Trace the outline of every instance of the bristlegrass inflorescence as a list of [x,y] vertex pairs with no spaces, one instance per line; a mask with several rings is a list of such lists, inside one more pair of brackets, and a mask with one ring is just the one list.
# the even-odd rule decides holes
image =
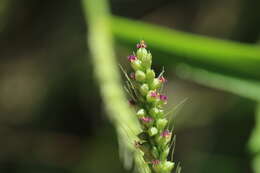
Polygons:
[[[135,106],[136,110],[137,110],[136,115],[140,122],[142,129],[142,133],[138,134],[139,140],[135,142],[135,146],[143,152],[143,156],[144,160],[149,166],[151,168],[151,172],[158,173],[171,173],[175,165],[173,161],[169,161],[168,158],[169,153],[175,141],[175,138],[172,138],[173,134],[169,129],[169,121],[166,116],[163,110],[163,106],[168,103],[167,102],[168,97],[160,93],[164,84],[167,80],[163,76],[163,71],[157,78],[153,69],[151,69],[152,61],[152,57],[151,53],[146,50],[147,46],[143,40],[137,44],[137,51],[131,55],[128,56],[128,59],[132,67],[133,71],[129,76],[125,73],[128,80],[126,83],[126,89],[131,98],[130,103]],[[178,165],[175,172],[180,172],[180,168]]]

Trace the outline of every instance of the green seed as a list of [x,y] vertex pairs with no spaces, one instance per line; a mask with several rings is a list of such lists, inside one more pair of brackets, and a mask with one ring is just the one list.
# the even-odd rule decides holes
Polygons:
[[150,129],[149,127],[148,134],[151,136],[153,136],[157,134],[158,132],[157,128],[155,127],[151,127]]
[[135,79],[140,82],[144,82],[146,78],[146,74],[142,71],[141,70],[137,70],[135,73]]
[[155,76],[155,72],[153,70],[149,69],[147,69],[146,72],[147,81],[150,82],[152,82],[154,80]]
[[149,90],[149,88],[148,84],[143,84],[141,85],[139,90],[142,95],[145,96],[146,96]]

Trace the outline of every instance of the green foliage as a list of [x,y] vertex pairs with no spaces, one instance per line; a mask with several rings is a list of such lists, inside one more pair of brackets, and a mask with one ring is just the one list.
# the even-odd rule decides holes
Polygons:
[[259,156],[260,150],[260,105],[258,101],[256,112],[256,125],[251,135],[251,137],[249,141],[249,145],[250,151],[254,154],[256,154],[254,159],[252,163],[253,168],[256,173],[260,172],[260,154]]
[[141,38],[143,38],[148,42],[153,43],[152,47],[164,52],[166,52],[172,55],[171,57],[161,56],[159,60],[174,65],[174,60],[173,56],[182,58],[179,60],[183,62],[188,61],[198,64],[205,64],[205,66],[209,66],[218,67],[221,73],[223,71],[227,71],[237,73],[241,75],[253,77],[259,79],[260,73],[259,69],[260,59],[260,52],[259,45],[254,45],[223,40],[196,35],[178,31],[149,24],[143,22],[130,20],[125,18],[117,17],[111,18],[112,24],[112,30],[116,38],[125,42],[132,43]]
[[[135,120],[128,121],[127,118],[131,114],[127,106],[123,103],[125,99],[119,87],[119,77],[114,56],[111,38],[111,32],[119,41],[131,44],[143,37],[148,42],[153,43],[151,46],[156,50],[172,56],[167,56],[161,55],[159,62],[176,68],[176,61],[182,63],[177,65],[177,75],[182,78],[194,81],[200,84],[219,89],[260,102],[260,84],[259,80],[260,72],[259,68],[260,64],[260,52],[259,45],[254,45],[212,38],[190,34],[136,21],[114,16],[110,16],[105,0],[91,1],[93,0],[85,0],[84,6],[90,30],[90,39],[89,44],[91,48],[96,69],[96,75],[99,80],[103,97],[108,109],[110,117],[118,129],[121,146],[128,146],[125,151],[133,151],[131,141],[135,138],[134,134],[141,129],[137,126]],[[150,56],[142,56],[147,53],[142,49],[136,53],[146,65],[141,65],[142,61],[135,61],[131,64],[134,70],[136,71],[134,75],[139,82],[145,82],[151,79],[150,83],[140,85],[139,91],[141,96],[146,96],[150,94],[149,88],[158,88],[158,81],[152,81],[153,77],[153,72],[144,71],[144,67],[149,69],[151,65]],[[256,128],[250,141],[250,148],[253,153],[258,153],[259,143],[259,134],[258,130],[259,122],[257,121]],[[148,111],[145,109],[141,109],[136,113],[139,118],[149,114],[156,114],[156,110]],[[131,89],[132,84],[128,81],[126,91],[135,99],[134,95],[138,92]],[[147,129],[148,136],[154,136],[159,133],[152,127]],[[117,119],[114,115],[119,113],[125,116],[126,120]],[[157,101],[148,96],[146,100],[152,103]],[[114,108],[109,105],[112,101],[114,105],[122,105],[118,108]],[[138,163],[143,163],[142,158],[137,156]],[[128,132],[129,124],[135,133]],[[157,126],[163,126],[163,121],[158,121]],[[254,162],[257,165],[259,156],[257,156]],[[257,173],[259,171],[258,167],[254,166]],[[153,155],[159,154],[155,150]]]
[[185,64],[180,64],[177,68],[177,74],[182,78],[194,81],[200,84],[225,91],[243,97],[257,101],[260,100],[260,81],[255,80],[251,79],[241,78],[230,76],[224,75],[220,73],[212,72],[208,71],[204,69],[193,67],[189,65]]
[[[179,77],[193,81],[206,86],[226,91],[235,94],[239,96],[248,98],[258,102],[260,101],[260,52],[259,45],[253,45],[229,41],[210,38],[186,33],[168,29],[127,19],[116,17],[112,17],[114,35],[120,40],[127,42],[132,42],[140,37],[145,39],[149,42],[155,43],[153,46],[162,52],[175,56],[181,64],[176,67]],[[259,165],[259,148],[260,144],[259,141],[260,137],[259,128],[260,123],[257,118],[255,129],[251,137],[249,148],[254,155],[257,154],[252,162],[256,173],[260,172]],[[162,55],[160,60],[174,67],[176,60]],[[259,117],[258,112],[255,116]],[[118,28],[127,28],[123,30]]]

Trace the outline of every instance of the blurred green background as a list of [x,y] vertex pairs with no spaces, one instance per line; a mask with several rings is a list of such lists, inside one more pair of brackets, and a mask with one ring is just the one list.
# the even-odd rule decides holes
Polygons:
[[[240,173],[260,172],[260,110],[258,105],[260,101],[260,1],[256,0],[139,0],[109,0],[111,14],[117,16],[111,18],[112,30],[115,42],[115,50],[119,63],[127,66],[127,55],[134,51],[135,43],[142,39],[146,40],[154,58],[154,68],[159,72],[164,65],[168,82],[165,90],[169,97],[168,109],[188,98],[175,116],[175,126],[177,137],[175,160],[181,161],[184,173]],[[11,0],[0,0],[0,173],[85,173],[102,172],[113,173],[132,172],[124,169],[118,155],[118,144],[114,128],[107,119],[97,81],[93,74],[93,65],[86,40],[88,29],[81,1],[65,0],[61,1]]]

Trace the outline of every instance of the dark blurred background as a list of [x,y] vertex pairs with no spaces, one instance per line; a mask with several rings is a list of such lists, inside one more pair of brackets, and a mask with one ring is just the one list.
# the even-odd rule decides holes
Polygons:
[[[87,30],[80,1],[65,0],[61,1],[13,0],[0,0],[0,173],[58,173],[129,172],[124,170],[119,160],[117,139],[114,129],[106,117],[96,81],[93,76],[93,71],[86,42]],[[178,113],[175,122],[177,137],[175,161],[181,161],[184,173],[225,173],[251,173],[251,157],[247,148],[247,143],[254,124],[255,103],[247,99],[209,88],[178,78],[175,74],[173,69],[166,69],[166,75],[169,81],[166,90],[170,98],[169,107],[176,105],[186,98],[188,99]],[[241,42],[250,43],[258,43],[260,34],[260,1],[255,0],[116,0],[111,0],[110,3],[113,14],[192,33]],[[116,49],[120,63],[126,61],[126,57],[133,49],[127,45],[121,45],[116,41]],[[159,65],[153,64],[158,69]]]

